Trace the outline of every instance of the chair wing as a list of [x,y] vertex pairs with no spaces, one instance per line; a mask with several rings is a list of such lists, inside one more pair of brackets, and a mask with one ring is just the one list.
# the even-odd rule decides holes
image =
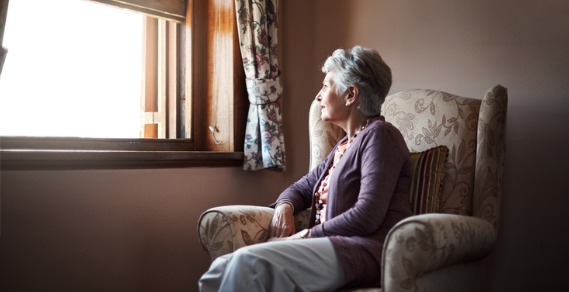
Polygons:
[[503,174],[506,145],[506,123],[508,98],[506,88],[498,85],[490,89],[486,94],[482,101],[479,115],[475,178],[473,198],[473,215],[485,219],[497,228],[499,221],[499,216],[502,188]]
[[309,113],[309,137],[310,155],[309,170],[311,170],[323,161],[325,158],[331,151],[335,145],[345,134],[343,130],[339,127],[321,120],[321,113],[320,102],[314,100],[311,105]]

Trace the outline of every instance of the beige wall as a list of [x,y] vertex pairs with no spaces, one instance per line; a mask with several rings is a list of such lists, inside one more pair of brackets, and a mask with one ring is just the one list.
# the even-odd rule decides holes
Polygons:
[[307,115],[309,103],[319,88],[322,77],[318,68],[332,49],[360,44],[377,48],[394,71],[393,91],[414,88],[433,88],[473,97],[481,97],[488,88],[498,83],[509,88],[510,99],[508,115],[507,154],[502,222],[497,246],[487,263],[492,291],[541,290],[561,284],[565,275],[561,271],[568,254],[565,247],[568,238],[556,235],[563,223],[568,222],[569,191],[563,145],[568,143],[569,101],[569,5],[562,1],[543,0],[521,5],[521,1],[455,0],[281,0],[284,18],[281,22],[285,87],[284,115],[288,170],[282,174],[266,171],[247,173],[237,168],[215,168],[136,170],[24,171],[4,171],[0,174],[2,203],[2,236],[0,240],[0,288],[71,290],[80,287],[91,287],[95,290],[143,291],[148,290],[195,290],[198,278],[210,262],[197,241],[196,224],[199,214],[209,207],[225,204],[268,204],[280,190],[302,175],[308,168]]

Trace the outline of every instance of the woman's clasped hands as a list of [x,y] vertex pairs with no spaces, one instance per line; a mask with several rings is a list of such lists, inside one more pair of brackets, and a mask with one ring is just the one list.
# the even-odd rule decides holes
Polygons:
[[275,213],[274,213],[270,227],[270,236],[268,241],[274,241],[289,240],[300,239],[304,238],[304,230],[300,232],[296,233],[294,217],[294,209],[290,203],[280,203],[275,209]]

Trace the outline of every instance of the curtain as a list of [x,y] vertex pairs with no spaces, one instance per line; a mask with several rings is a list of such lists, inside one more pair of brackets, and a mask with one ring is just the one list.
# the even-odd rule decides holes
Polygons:
[[277,16],[278,0],[235,0],[236,6],[237,22],[242,59],[244,65],[248,95],[250,106],[247,121],[244,146],[244,170],[270,169],[278,171],[285,171],[285,149],[280,100],[282,93],[282,86],[280,78],[280,70],[278,64],[278,46],[277,33],[278,21]]

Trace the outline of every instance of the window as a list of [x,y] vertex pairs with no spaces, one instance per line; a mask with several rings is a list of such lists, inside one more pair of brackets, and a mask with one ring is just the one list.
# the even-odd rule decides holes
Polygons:
[[[0,81],[0,136],[31,136],[111,138],[140,138],[140,118],[142,73],[142,41],[144,29],[144,15],[124,9],[120,9],[90,1],[64,0],[55,1],[26,0],[10,2],[10,13],[3,43],[10,50]],[[32,25],[39,22],[43,25]]]
[[[187,14],[168,12],[158,16],[169,17],[172,21],[134,14],[133,18],[142,18],[144,22],[142,26],[144,44],[141,49],[143,56],[138,77],[142,76],[142,102],[138,98],[136,108],[137,131],[142,139],[122,134],[118,136],[101,138],[45,137],[16,137],[4,136],[0,138],[2,168],[47,168],[130,167],[143,167],[209,165],[241,165],[244,127],[247,102],[235,25],[233,1],[190,0],[183,9]],[[135,1],[94,0],[100,2],[127,6]],[[133,5],[138,11],[155,13],[156,8],[146,10],[139,5]],[[167,1],[137,1],[161,5]],[[116,101],[101,102],[107,106],[116,106]],[[83,87],[105,87],[93,82]],[[11,15],[9,8],[6,27],[10,27]],[[99,115],[98,119],[108,119],[107,114]],[[106,5],[99,5],[106,9],[117,9]],[[78,102],[65,102],[68,107]],[[65,122],[74,123],[69,117]],[[131,11],[120,11],[132,15]],[[49,100],[50,96],[43,98]]]

